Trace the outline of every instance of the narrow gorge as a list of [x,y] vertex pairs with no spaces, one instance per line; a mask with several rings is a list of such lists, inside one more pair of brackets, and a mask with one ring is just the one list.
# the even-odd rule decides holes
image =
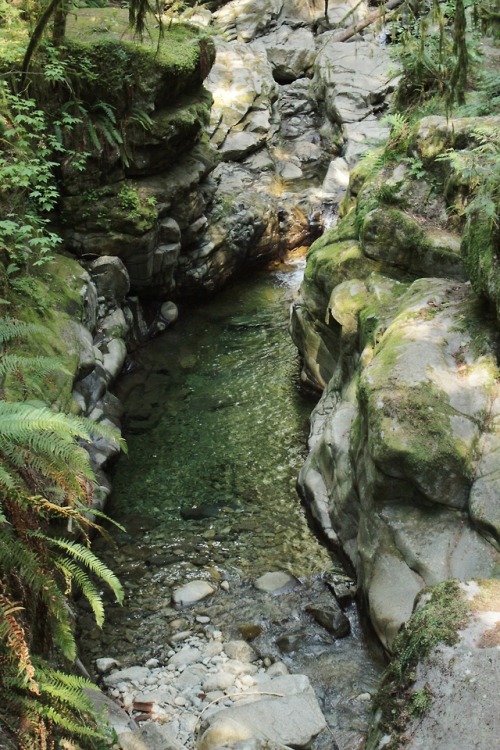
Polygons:
[[[89,419],[103,430],[86,446],[94,473],[92,510],[109,514],[108,539],[96,537],[91,548],[124,585],[123,606],[105,593],[106,623],[99,628],[91,599],[72,602],[80,670],[101,687],[92,700],[113,727],[112,741],[124,750],[285,750],[293,747],[317,750],[494,748],[500,734],[497,705],[500,663],[500,402],[498,352],[498,161],[500,116],[492,82],[499,65],[498,14],[480,2],[472,44],[482,74],[474,72],[466,100],[452,100],[459,76],[453,69],[429,105],[424,72],[409,65],[403,27],[429,17],[430,35],[456,28],[449,56],[458,59],[455,8],[415,8],[392,2],[379,14],[365,1],[234,0],[164,12],[164,38],[133,37],[126,8],[82,6],[68,16],[64,51],[58,69],[49,47],[41,53],[53,77],[48,113],[88,112],[92,127],[73,123],[57,166],[60,194],[55,224],[64,248],[29,283],[16,281],[17,270],[5,265],[8,303],[22,321],[45,325],[42,345],[36,331],[27,348],[63,362],[42,399],[58,411]],[[4,399],[35,398],[14,372],[4,376]],[[42,86],[34,77],[32,95],[41,96]],[[470,35],[474,15],[466,3]],[[403,113],[404,100],[419,102]]]

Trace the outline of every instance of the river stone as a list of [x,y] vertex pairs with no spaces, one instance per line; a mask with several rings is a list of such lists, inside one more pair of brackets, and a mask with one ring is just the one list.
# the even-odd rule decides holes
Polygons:
[[178,309],[176,304],[171,301],[167,301],[162,304],[160,310],[160,317],[161,321],[168,325],[169,325],[176,321],[178,317]]
[[258,658],[253,648],[244,640],[235,640],[233,641],[229,641],[224,644],[224,651],[230,659],[238,660],[241,662],[253,662]]
[[213,691],[222,691],[226,690],[234,684],[236,677],[234,674],[223,671],[218,671],[217,673],[209,675],[204,679],[202,684],[203,690],[207,693]]
[[319,608],[312,606],[307,606],[306,611],[311,614],[315,621],[324,628],[336,638],[342,638],[350,634],[351,629],[349,620],[339,608],[329,607]]
[[72,325],[79,355],[77,370],[75,379],[80,379],[85,377],[91,373],[95,366],[96,360],[93,344],[93,339],[92,335],[88,329],[80,323],[76,321],[72,321]]
[[255,580],[254,585],[256,589],[269,593],[281,593],[298,585],[298,582],[296,578],[290,574],[283,571],[267,572]]
[[291,746],[297,748],[307,748],[310,743],[327,725],[308,679],[305,675],[286,675],[259,684],[260,699],[245,705],[239,705],[216,712],[204,723],[198,744],[199,750],[215,750],[228,742],[254,738]]
[[97,671],[101,674],[105,674],[111,671],[111,669],[118,667],[118,662],[113,658],[104,657],[98,658],[95,662]]
[[199,649],[188,645],[186,645],[174,654],[168,661],[169,666],[179,667],[186,666],[196,663],[202,660],[203,656]]
[[252,730],[228,716],[212,722],[210,725],[200,736],[197,743],[198,750],[218,750],[224,747],[231,747],[235,744],[245,740],[251,740],[253,737]]
[[307,637],[307,630],[299,630],[294,632],[285,634],[276,639],[276,644],[282,653],[292,653],[300,649]]
[[141,681],[149,677],[150,673],[149,668],[137,666],[133,666],[122,670],[115,671],[104,677],[104,683],[109,687],[116,685],[121,682]]
[[119,375],[123,367],[127,353],[127,348],[123,339],[119,338],[109,340],[105,346],[103,353],[103,368],[107,375],[108,383],[113,382]]
[[201,600],[214,593],[215,588],[206,581],[204,580],[194,580],[173,591],[173,601],[178,606],[186,606]]
[[131,735],[127,734],[125,736],[119,735],[120,744],[123,750],[184,750],[184,745],[173,737],[168,728],[157,722],[149,721],[141,725],[140,729]]

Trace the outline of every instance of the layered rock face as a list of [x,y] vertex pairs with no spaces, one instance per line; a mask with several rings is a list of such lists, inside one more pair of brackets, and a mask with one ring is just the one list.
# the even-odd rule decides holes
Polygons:
[[[313,414],[309,456],[299,479],[301,490],[330,539],[347,554],[356,569],[373,624],[383,644],[390,649],[401,625],[410,617],[418,591],[445,579],[491,578],[499,575],[500,512],[497,458],[500,445],[497,334],[494,322],[465,276],[472,269],[470,255],[460,256],[460,238],[446,212],[446,202],[435,189],[434,161],[443,138],[444,118],[425,118],[410,137],[407,157],[388,164],[382,159],[371,169],[365,164],[353,172],[343,220],[310,248],[302,292],[292,315],[292,333],[304,359],[303,379],[312,387],[325,389]],[[414,176],[411,166],[416,156],[431,169]],[[469,133],[482,123],[469,123]]]
[[[185,19],[191,28],[179,49],[178,60],[149,59],[142,49],[126,43],[117,56],[118,44],[92,44],[85,52],[98,65],[107,59],[124,74],[114,73],[109,95],[124,128],[122,148],[104,148],[83,176],[65,167],[63,214],[68,248],[85,262],[94,257],[119,256],[129,274],[131,291],[144,299],[174,299],[217,291],[244,268],[279,258],[292,249],[309,244],[323,230],[345,189],[348,178],[348,168],[370,140],[383,138],[389,132],[374,117],[384,107],[395,82],[394,66],[384,48],[367,41],[339,44],[331,28],[345,17],[344,26],[361,17],[365,6],[350,1],[332,4],[327,24],[323,2],[312,7],[282,0],[234,0],[215,12],[188,10]],[[85,93],[88,108],[95,109],[105,96],[103,86]],[[110,24],[106,10],[96,10],[93,23]],[[204,29],[211,26],[210,38]]]

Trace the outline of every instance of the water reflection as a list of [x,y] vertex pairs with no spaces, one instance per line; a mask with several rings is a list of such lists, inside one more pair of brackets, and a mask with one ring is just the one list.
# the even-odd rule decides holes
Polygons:
[[[230,637],[238,637],[240,623],[257,623],[263,632],[255,643],[261,654],[286,660],[291,671],[309,674],[332,726],[336,725],[345,749],[360,747],[368,716],[368,705],[356,701],[356,696],[374,688],[380,667],[362,639],[354,606],[349,609],[353,635],[337,642],[306,613],[307,604],[332,600],[324,582],[343,573],[340,565],[312,534],[295,491],[296,476],[303,462],[311,402],[300,392],[298,355],[287,334],[288,308],[302,277],[304,260],[300,258],[247,280],[194,309],[182,310],[178,323],[134,355],[134,369],[120,382],[119,395],[126,405],[129,454],[118,464],[110,513],[128,529],[116,535],[118,549],[111,553],[99,550],[124,581],[128,594],[125,608],[110,607],[110,625],[103,635],[89,626],[86,639],[87,662],[96,656],[117,656],[124,664],[139,663],[152,656],[161,658],[168,644],[171,625],[180,615],[171,607],[171,589],[186,580],[203,578],[220,587],[217,595],[198,609],[182,612],[189,624],[197,612],[203,612]],[[261,573],[285,569],[302,583],[297,589],[276,599],[257,591],[251,584]],[[280,653],[278,638],[299,632],[298,646],[291,654]]]

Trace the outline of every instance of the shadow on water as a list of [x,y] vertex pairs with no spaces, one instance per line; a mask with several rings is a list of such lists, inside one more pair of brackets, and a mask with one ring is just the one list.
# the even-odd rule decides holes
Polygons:
[[[303,261],[252,277],[195,308],[183,311],[176,325],[135,353],[134,366],[119,384],[118,394],[126,406],[126,436],[130,454],[119,461],[113,480],[114,491],[108,512],[127,529],[114,534],[118,548],[96,550],[121,577],[127,594],[124,608],[109,605],[107,626],[103,633],[92,627],[90,614],[83,612],[84,650],[89,667],[97,656],[117,657],[123,665],[143,663],[150,658],[166,658],[180,613],[171,607],[171,589],[189,580],[204,578],[218,587],[216,595],[181,613],[186,627],[196,627],[195,616],[203,614],[229,638],[240,638],[243,623],[258,625],[260,635],[251,643],[262,656],[285,661],[290,671],[308,674],[341,750],[362,747],[369,711],[369,693],[373,693],[382,665],[363,635],[354,604],[347,606],[352,635],[337,641],[306,612],[306,605],[327,606],[333,599],[326,582],[346,576],[340,563],[314,535],[295,490],[296,478],[305,457],[308,419],[313,403],[300,390],[298,354],[288,335],[288,309],[301,281]],[[282,569],[294,576],[299,585],[276,598],[256,590],[251,583],[263,573]],[[332,739],[317,739],[315,748],[332,747]]]

